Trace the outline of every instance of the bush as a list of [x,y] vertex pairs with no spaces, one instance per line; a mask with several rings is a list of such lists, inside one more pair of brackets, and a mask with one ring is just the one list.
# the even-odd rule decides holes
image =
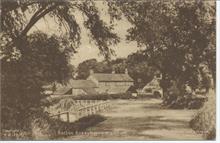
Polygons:
[[60,97],[52,98],[47,98],[50,100],[47,102],[50,102],[50,104],[54,104],[60,101],[61,99],[69,97],[67,98],[71,98],[75,100],[102,100],[117,99],[131,99],[136,98],[132,96],[131,93],[119,93],[117,94],[101,94],[85,95],[72,96],[72,95],[67,96],[63,96],[61,95]]
[[161,95],[156,93],[155,94],[143,93],[138,93],[137,99],[138,98],[156,98],[161,99]]
[[[106,119],[102,116],[98,115],[92,115],[85,117],[81,118],[78,120],[74,122],[70,123],[66,122],[56,119],[50,119],[52,118],[45,119],[47,120],[41,123],[46,123],[42,126],[38,128],[43,132],[40,134],[39,132],[36,137],[36,135],[37,134],[32,134],[33,136],[32,137],[36,139],[40,139],[40,140],[44,139],[48,140],[49,139],[54,139],[60,137],[68,136],[71,135],[75,135],[75,133],[79,131],[83,131],[87,128],[95,125],[105,120]],[[41,135],[43,133],[44,134],[43,136]]]
[[[55,138],[64,136],[73,135],[77,132],[79,131],[83,131],[87,128],[91,126],[93,126],[105,120],[106,119],[102,116],[98,115],[93,115],[85,117],[82,118],[74,122],[70,123],[55,119],[49,117],[48,114],[42,113],[32,117],[27,124],[29,124],[30,122],[29,130],[9,130],[11,131],[4,130],[1,132],[5,134],[3,135],[2,133],[1,139],[6,140],[46,140],[55,139]],[[11,136],[11,134],[15,134],[17,135]]]
[[208,102],[206,102],[203,108],[199,110],[199,111],[195,116],[190,122],[190,126],[197,132],[203,134],[203,135],[206,139],[211,140],[215,139],[216,133],[216,106],[215,93],[210,91],[209,98]]
[[163,97],[163,105],[169,108],[178,109],[186,109],[184,108],[191,109],[200,109],[204,104],[207,99],[205,95],[203,96],[199,96],[195,94],[192,92],[188,93],[184,91],[180,92],[178,89],[174,89],[177,91],[169,90],[166,92],[165,93]]

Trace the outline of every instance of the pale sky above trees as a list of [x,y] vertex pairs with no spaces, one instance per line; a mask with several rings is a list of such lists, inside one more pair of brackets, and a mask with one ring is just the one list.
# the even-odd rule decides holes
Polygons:
[[[103,56],[99,54],[99,50],[97,46],[92,42],[90,42],[90,39],[88,35],[88,30],[83,27],[83,16],[79,11],[75,11],[77,12],[76,18],[79,23],[81,27],[82,35],[81,44],[79,48],[77,49],[78,53],[74,54],[74,56],[71,61],[72,65],[77,65],[83,61],[88,59],[95,58],[99,61],[103,60],[104,58]],[[114,59],[120,57],[126,57],[130,54],[137,51],[138,49],[136,42],[130,42],[126,41],[126,37],[127,29],[132,26],[131,25],[124,17],[119,21],[115,21],[114,26],[114,30],[118,35],[121,39],[120,43],[113,47],[114,46],[110,47],[115,50],[116,56],[111,57]],[[52,20],[49,16],[45,16],[45,18],[38,21],[35,25],[30,31],[29,33],[31,33],[34,31],[39,30],[47,33],[48,34],[58,34],[65,35],[66,32],[65,29],[62,29],[62,32],[58,32],[58,27],[57,23],[55,23],[53,19]],[[107,6],[102,2],[104,1],[96,1],[97,6],[99,9],[101,13],[101,17],[106,23],[110,24],[110,15],[109,17],[107,10]]]

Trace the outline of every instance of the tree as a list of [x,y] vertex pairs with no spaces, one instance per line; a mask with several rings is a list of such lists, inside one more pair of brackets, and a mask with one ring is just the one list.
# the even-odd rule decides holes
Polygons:
[[[145,46],[145,50],[143,52],[149,64],[159,69],[162,74],[163,79],[161,84],[165,92],[171,87],[173,79],[180,91],[180,97],[183,97],[184,93],[184,85],[189,85],[194,90],[198,87],[199,83],[198,79],[199,71],[199,67],[203,64],[208,65],[209,69],[212,73],[213,78],[215,79],[215,56],[210,56],[215,54],[215,21],[215,2],[201,1],[180,1],[182,2],[172,1],[167,2],[161,1],[115,1],[113,5],[117,7],[114,14],[120,16],[122,12],[124,15],[133,26],[128,31],[127,39],[131,41],[136,41],[141,46]],[[178,97],[170,100],[175,101]]]
[[[71,47],[66,47],[63,49],[60,45],[62,39],[61,39],[54,35],[49,37],[45,34],[40,32],[36,32],[27,37],[22,46],[24,51],[21,57],[13,58],[9,61],[5,61],[5,57],[2,61],[2,71],[1,75],[2,83],[4,83],[2,87],[2,104],[2,121],[4,125],[8,125],[12,127],[23,127],[27,117],[31,116],[34,112],[41,111],[43,106],[41,100],[45,96],[41,93],[43,84],[44,85],[50,84],[56,81],[59,82],[63,82],[71,76],[71,69],[69,63],[68,55],[70,54],[67,49]],[[14,123],[9,119],[15,120]]]
[[135,83],[136,86],[141,88],[142,87],[144,86],[153,79],[155,70],[152,66],[151,67],[146,59],[145,55],[143,55],[142,51],[138,51],[138,52],[132,54],[128,56],[127,61],[126,60],[129,73],[130,76],[134,79]]
[[[110,73],[113,71],[116,73],[125,73],[126,68],[128,70],[128,74],[134,79],[136,87],[140,87],[146,85],[146,83],[147,83],[153,79],[155,69],[148,64],[147,61],[143,61],[144,57],[145,59],[144,54],[143,56],[140,50],[139,52],[129,55],[128,58],[118,58],[114,60],[97,62],[97,60],[95,59],[91,59],[84,61],[83,62],[79,64],[77,72],[78,72],[78,79],[85,79],[89,76],[90,72],[90,70],[92,70],[96,73]],[[138,80],[142,80],[140,84]]]
[[[90,37],[94,40],[100,51],[107,59],[114,52],[108,46],[112,44],[116,44],[119,40],[116,34],[112,32],[113,27],[107,25],[104,21],[100,19],[99,12],[96,6],[94,1],[87,0],[85,1],[53,0],[39,1],[41,0],[13,0],[11,1],[3,0],[1,4],[2,12],[1,16],[2,16],[1,24],[2,30],[5,34],[9,36],[9,38],[13,40],[7,44],[7,50],[4,51],[4,55],[8,55],[10,53],[14,46],[19,50],[23,50],[21,46],[19,46],[22,40],[27,34],[29,31],[36,23],[38,21],[46,16],[49,16],[57,22],[59,28],[61,31],[63,26],[69,34],[68,38],[72,45],[75,50],[80,43],[80,28],[75,18],[75,11],[80,11],[88,18],[85,18],[84,25],[91,33]],[[28,19],[27,13],[32,14],[30,18]]]
[[[80,11],[85,17],[84,25],[90,32],[90,36],[100,50],[101,54],[108,60],[113,52],[109,47],[111,45],[120,41],[116,34],[112,32],[113,28],[111,25],[109,27],[104,21],[100,19],[100,14],[96,6],[96,2],[88,0],[83,1],[55,0],[47,0],[43,1],[39,0],[2,0],[1,3],[1,39],[3,42],[1,45],[0,56],[3,69],[1,75],[3,86],[2,90],[3,116],[2,120],[4,125],[10,125],[5,128],[23,128],[26,123],[26,119],[38,111],[42,111],[41,100],[43,98],[42,89],[43,84],[51,83],[56,81],[61,82],[70,76],[69,67],[70,66],[68,60],[69,58],[79,46],[80,42],[80,27],[75,18],[75,11]],[[49,37],[43,33],[27,34],[30,30],[40,19],[45,18],[46,15],[57,22],[57,28],[61,31],[65,29],[68,36],[59,38],[55,36]]]
[[127,65],[126,60],[128,59],[122,58],[117,58],[117,59],[110,61],[109,65],[111,65],[112,69],[115,73],[124,73],[126,68],[127,68]]
[[110,64],[107,64],[109,63],[105,61],[99,62],[95,59],[88,59],[90,60],[86,60],[79,64],[77,70],[78,75],[77,78],[80,79],[85,79],[90,75],[90,71],[93,70],[93,72],[98,73],[110,73],[112,70],[112,68]]
[[77,76],[78,79],[85,79],[89,76],[90,72],[90,70],[94,70],[97,64],[97,60],[95,59],[88,59],[90,60],[83,61],[83,62],[79,64],[77,71],[78,75]]
[[143,51],[138,51],[135,53],[131,53],[133,54],[128,55],[128,57],[123,59],[124,58],[118,58],[114,60],[110,61],[110,65],[112,66],[112,69],[114,69],[116,73],[125,73],[126,68],[128,70],[128,74],[133,78],[135,82],[135,86],[140,88],[142,87],[152,80],[152,77],[153,79],[155,69],[152,68],[154,67],[149,66],[148,62],[147,62],[145,57],[142,52]]

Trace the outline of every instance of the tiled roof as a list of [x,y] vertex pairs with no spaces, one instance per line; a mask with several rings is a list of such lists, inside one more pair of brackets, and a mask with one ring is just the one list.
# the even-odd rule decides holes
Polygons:
[[67,87],[62,86],[64,87],[58,87],[53,93],[53,94],[58,95],[66,94],[72,89]]
[[127,74],[107,74],[99,73],[95,73],[90,76],[92,76],[98,80],[99,81],[122,81],[120,82],[124,81],[128,81],[131,82],[134,80]]
[[[54,94],[65,94],[71,90],[72,88],[75,89],[81,89],[89,91],[93,91],[91,89],[95,88],[98,86],[95,83],[89,80],[72,80],[72,79],[68,81],[66,85],[58,84],[56,86],[56,92],[55,90]],[[92,94],[91,92],[90,94]]]
[[96,88],[97,86],[95,83],[89,80],[70,80],[67,85],[69,87],[76,88],[74,89],[83,88]]

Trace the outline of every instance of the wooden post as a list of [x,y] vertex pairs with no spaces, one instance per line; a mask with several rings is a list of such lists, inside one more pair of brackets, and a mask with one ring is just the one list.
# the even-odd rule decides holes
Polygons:
[[90,107],[91,116],[93,113],[93,107]]
[[85,112],[84,115],[87,116],[88,115],[87,108],[85,108],[84,111]]
[[96,108],[98,112],[100,109],[100,105],[97,105]]
[[101,108],[100,104],[97,106],[99,112],[100,110],[101,112]]
[[96,107],[94,105],[92,108],[92,114],[95,114],[96,112]]
[[70,121],[69,116],[69,112],[65,113],[67,114],[67,121],[69,124]]
[[93,108],[89,107],[89,115],[92,115],[92,109]]

